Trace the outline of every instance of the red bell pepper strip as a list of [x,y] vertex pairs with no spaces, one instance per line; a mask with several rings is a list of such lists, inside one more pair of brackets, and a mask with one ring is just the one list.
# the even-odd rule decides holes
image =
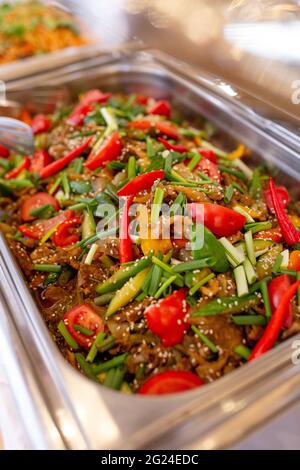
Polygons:
[[136,102],[141,105],[146,105],[148,103],[149,99],[149,97],[145,95],[137,95],[135,99]]
[[120,222],[119,235],[119,244],[120,264],[132,261],[133,257],[133,246],[132,241],[130,237],[128,229],[129,229],[129,210],[135,196],[131,195],[132,196],[126,197]]
[[74,125],[80,125],[84,122],[84,117],[91,111],[94,109],[94,104],[99,103],[105,103],[112,94],[110,93],[102,93],[99,89],[95,89],[87,92],[82,98],[78,106],[77,105],[70,115],[68,119],[69,122]]
[[180,153],[184,153],[188,151],[188,149],[185,145],[181,144],[172,144],[162,137],[158,137],[158,141],[163,144],[166,149],[174,151]]
[[169,118],[171,114],[171,107],[169,102],[165,100],[159,100],[161,101],[157,101],[148,111],[149,114],[167,116],[165,117]]
[[189,325],[186,320],[186,316],[188,308],[186,300],[186,289],[182,288],[169,296],[161,300],[156,304],[152,305],[146,309],[145,314],[149,329],[155,334],[159,336],[164,346],[168,347],[182,342],[186,330],[188,329]]
[[167,121],[162,121],[152,122],[148,120],[144,119],[146,120],[141,120],[129,122],[127,126],[129,128],[144,131],[144,132],[148,131],[152,129],[156,130],[157,132],[166,136],[172,139],[178,140],[179,136],[178,130],[177,128],[174,124]]
[[72,228],[76,227],[76,226],[80,225],[81,221],[81,217],[77,216],[66,220],[59,224],[55,232],[51,238],[53,242],[56,246],[62,247],[70,245],[77,242],[79,239],[78,235],[71,232]]
[[24,157],[24,158],[19,166],[6,173],[5,178],[6,179],[13,179],[17,177],[22,171],[29,168],[30,166],[30,158],[28,157]]
[[[291,284],[289,276],[287,274],[283,274],[272,279],[268,284],[268,290],[270,301],[272,311],[273,315],[277,308],[284,293],[287,291]],[[287,310],[286,318],[284,322],[284,326],[288,329],[291,325],[293,320],[293,314],[291,304]]]
[[269,182],[269,187],[274,209],[276,216],[282,232],[283,237],[285,241],[288,245],[293,245],[300,241],[300,234],[292,223],[289,219],[285,211],[281,201],[277,194],[275,185],[271,176]]
[[41,178],[44,179],[49,177],[55,174],[60,171],[65,167],[73,160],[78,157],[87,149],[91,142],[93,137],[90,137],[82,144],[78,147],[59,159],[59,160],[54,161],[48,165],[41,169],[39,173]]
[[202,204],[198,203],[191,203],[189,206],[191,217],[198,223],[203,224],[215,234],[220,237],[224,236],[227,237],[234,234],[243,228],[246,222],[246,218],[237,212],[228,208],[217,204],[207,203]]
[[196,169],[197,170],[202,172],[213,180],[219,183],[221,183],[222,176],[216,164],[214,163],[210,160],[206,158],[202,158],[198,163]]
[[139,394],[148,395],[161,395],[186,391],[202,385],[204,385],[204,381],[199,377],[195,374],[189,371],[177,371],[171,370],[158,373],[151,377],[146,380],[141,387],[138,392]]
[[199,149],[198,152],[201,155],[205,158],[211,161],[212,163],[217,164],[217,157],[215,153],[212,150],[208,149]]
[[32,238],[36,240],[40,240],[48,231],[57,225],[66,220],[71,219],[74,215],[74,211],[70,210],[66,210],[58,215],[49,219],[45,220],[40,220],[35,223],[28,224],[24,224],[18,227],[18,229],[25,237]]
[[275,243],[279,243],[283,241],[283,238],[282,233],[280,227],[276,227],[268,230],[257,232],[254,236],[255,239],[260,239],[271,240],[275,242]]
[[154,170],[147,173],[137,176],[130,181],[117,192],[117,196],[126,196],[135,195],[141,191],[150,189],[156,180],[163,179],[165,174],[164,170]]
[[34,154],[31,158],[30,167],[30,171],[34,173],[39,173],[41,169],[50,164],[53,160],[53,159],[46,150],[42,150],[34,153]]
[[276,309],[276,310],[272,316],[270,321],[266,327],[262,336],[252,351],[250,355],[248,360],[250,361],[257,358],[269,350],[274,345],[277,340],[284,323],[288,310],[291,301],[300,285],[300,281],[297,281],[290,286],[282,296]]
[[[289,195],[287,189],[283,186],[277,186],[276,188],[276,192],[277,196],[280,200],[283,207],[286,208],[288,204],[289,200]],[[270,211],[270,212],[274,214],[274,208],[271,194],[270,189],[264,189],[263,193],[267,206]]]
[[9,151],[7,148],[2,145],[0,145],[0,157],[4,158],[2,157],[6,158],[8,157],[10,152]]
[[37,114],[33,119],[31,123],[31,126],[33,134],[35,135],[46,132],[50,129],[51,125],[51,122],[49,118],[48,118],[43,114]]
[[91,170],[94,170],[98,168],[106,165],[109,161],[116,160],[120,155],[122,151],[123,146],[121,138],[117,131],[113,132],[103,144],[100,149],[96,154],[93,154],[93,150],[85,163],[85,167]]

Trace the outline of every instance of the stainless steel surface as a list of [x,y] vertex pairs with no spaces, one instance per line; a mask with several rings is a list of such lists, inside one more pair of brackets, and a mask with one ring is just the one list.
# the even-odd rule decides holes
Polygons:
[[27,154],[31,154],[34,149],[34,142],[33,133],[31,127],[27,124],[19,120],[7,117],[0,116],[0,144],[4,146],[13,151]]
[[[12,317],[36,375],[36,379],[54,423],[67,448],[137,448],[150,446],[154,448],[180,448],[184,446],[209,446],[204,439],[209,438],[211,447],[218,448],[231,445],[242,437],[235,432],[228,440],[228,433],[236,422],[240,425],[243,435],[274,413],[287,406],[299,397],[298,370],[291,362],[291,346],[293,339],[289,340],[260,359],[237,370],[214,383],[187,393],[166,397],[127,396],[104,388],[81,376],[63,359],[52,340],[6,244],[2,237],[0,245],[4,275],[0,277],[0,287],[10,308]],[[234,96],[229,96],[219,83],[206,74],[191,75],[188,71],[178,69],[178,64],[162,54],[139,53],[135,54],[120,53],[119,57],[109,56],[106,63],[103,57],[96,60],[75,64],[64,69],[63,73],[34,78],[9,84],[7,97],[13,99],[16,93],[26,101],[27,90],[41,83],[54,86],[65,85],[71,95],[92,86],[148,94],[158,97],[167,97],[187,115],[202,114],[230,135],[230,139],[241,140],[253,150],[253,159],[259,161],[263,160],[283,171],[282,176],[295,192],[299,190],[299,185],[295,184],[295,179],[300,180],[299,167],[299,142],[279,127],[270,133],[271,122],[255,113]],[[265,412],[261,412],[267,394],[268,400]],[[251,420],[242,419],[247,413],[251,410]],[[219,432],[223,425],[226,433]]]

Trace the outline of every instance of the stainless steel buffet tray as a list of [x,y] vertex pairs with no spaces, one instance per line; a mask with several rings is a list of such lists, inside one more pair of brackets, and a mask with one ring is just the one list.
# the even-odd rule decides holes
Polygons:
[[[21,273],[3,237],[0,240],[1,263],[0,288],[6,307],[6,315],[13,324],[20,348],[15,348],[13,339],[11,349],[6,341],[6,346],[19,364],[23,364],[23,374],[33,379],[22,382],[35,415],[36,429],[42,430],[44,439],[30,444],[37,447],[48,448],[62,447],[75,449],[82,448],[95,449],[126,448],[222,448],[231,446],[247,434],[300,398],[300,369],[291,363],[292,345],[296,337],[290,339],[255,362],[248,364],[213,383],[186,393],[165,397],[149,397],[125,395],[112,391],[94,383],[77,372],[64,360],[51,338],[39,312],[25,284]],[[65,86],[71,95],[90,87],[148,94],[158,97],[167,97],[188,116],[198,113],[207,117],[233,139],[241,140],[253,150],[254,158],[259,161],[264,160],[282,172],[282,177],[293,190],[298,191],[300,178],[297,139],[284,132],[269,132],[271,122],[260,117],[240,101],[226,94],[216,81],[204,74],[192,75],[165,56],[154,52],[120,52],[117,58],[113,56],[73,64],[62,71],[10,83],[8,87],[8,98],[26,99],[30,90],[41,84]],[[11,380],[12,392],[20,403],[20,390],[16,385],[4,361],[4,369]],[[27,430],[30,437],[30,425]]]

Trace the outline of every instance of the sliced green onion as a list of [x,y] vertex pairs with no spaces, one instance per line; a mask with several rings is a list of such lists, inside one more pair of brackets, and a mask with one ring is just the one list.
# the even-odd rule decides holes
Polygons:
[[133,179],[136,175],[136,160],[134,156],[130,156],[128,160],[127,171],[127,176],[129,180]]
[[91,265],[92,262],[95,254],[98,248],[98,245],[95,243],[94,242],[91,246],[86,258],[84,262],[84,264]]
[[128,355],[129,354],[126,353],[119,355],[107,361],[93,367],[93,373],[96,375],[111,369],[118,366],[122,364],[126,361]]
[[243,326],[244,325],[254,325],[265,326],[267,322],[266,317],[262,315],[243,315],[237,316],[237,315],[231,317],[232,321],[237,325]]
[[255,222],[253,218],[251,216],[245,209],[240,206],[236,206],[232,208],[234,209],[234,210],[245,217],[248,223],[252,223]]
[[153,142],[151,138],[149,137],[147,137],[146,142],[146,149],[147,155],[150,159],[154,157],[156,154],[153,144]]
[[[82,173],[83,165],[84,161],[83,157],[77,157],[73,162],[73,163],[72,167],[75,173],[80,174]],[[92,135],[91,133],[90,135]]]
[[106,123],[107,127],[104,134],[104,138],[108,136],[118,129],[118,124],[116,119],[114,113],[113,109],[108,107],[102,107],[100,111]]
[[[154,265],[149,272],[145,280],[145,285],[142,290],[150,296],[153,297],[157,291],[158,288],[161,280],[162,273],[162,269],[159,265]],[[160,252],[157,256],[161,261],[163,257],[161,253]]]
[[210,274],[206,276],[206,277],[202,279],[196,284],[192,287],[191,287],[189,291],[189,295],[192,296],[204,285],[208,282],[215,277],[215,275],[214,273],[210,273]]
[[281,252],[276,258],[275,262],[273,266],[272,271],[273,274],[277,274],[279,273],[283,258]]
[[116,294],[112,293],[107,293],[105,294],[104,294],[95,298],[94,301],[94,303],[98,306],[102,306],[108,304],[114,296]]
[[244,237],[245,239],[246,248],[249,259],[253,266],[255,266],[256,262],[256,259],[254,247],[252,232],[251,231],[247,231],[249,232],[246,232]]
[[102,333],[98,333],[93,344],[90,349],[88,354],[86,358],[86,361],[92,363],[94,360],[96,356],[98,351],[97,346],[101,344],[106,336],[105,333],[101,332]]
[[90,337],[91,336],[94,334],[93,331],[90,330],[80,325],[76,324],[74,324],[74,329],[79,332],[85,335],[86,336]]
[[174,273],[173,268],[167,264],[165,263],[155,256],[152,256],[152,262],[158,266],[159,266],[165,271],[173,275]]
[[65,194],[65,198],[68,199],[70,198],[70,186],[68,178],[65,172],[64,174],[63,172],[62,177],[62,184],[63,190]]
[[233,161],[233,165],[243,172],[249,180],[250,179],[251,179],[253,175],[253,170],[252,170],[240,159],[238,158]]
[[71,181],[69,184],[70,188],[72,191],[72,193],[79,194],[86,194],[91,192],[92,190],[92,186],[90,182],[91,181]]
[[249,293],[248,286],[246,276],[246,274],[243,266],[239,266],[234,269],[234,275],[236,283],[238,297],[241,297]]
[[84,357],[81,353],[76,353],[75,356],[76,360],[80,367],[87,377],[91,378],[93,380],[97,380],[93,372],[91,365],[88,363],[86,361]]
[[114,336],[109,336],[100,343],[97,346],[98,351],[102,353],[110,349],[115,345],[115,341],[113,337]]
[[179,183],[184,183],[184,184],[188,183],[187,180],[180,175],[174,170],[170,170],[172,171],[166,173],[166,175],[165,175],[168,180],[173,181]]
[[243,265],[247,280],[250,285],[251,285],[256,281],[257,277],[257,275],[249,259],[246,257],[243,263]]
[[245,257],[245,255],[235,247],[233,245],[227,238],[223,237],[219,239],[219,241],[224,247],[227,255],[229,255],[229,261],[234,263],[233,266],[235,267],[239,265],[244,261]]
[[262,187],[261,183],[260,174],[260,168],[256,168],[253,173],[251,182],[250,184],[249,193],[252,198],[257,199],[260,195]]
[[57,224],[51,228],[49,230],[42,238],[40,241],[40,245],[44,244],[56,231],[57,227],[58,227],[59,223]]
[[261,284],[263,282],[267,283],[266,284],[273,278],[270,276],[266,276],[266,277],[252,285],[249,289],[250,294],[251,294],[260,290]]
[[161,187],[157,187],[155,191],[152,205],[151,214],[151,222],[153,226],[157,221],[159,218],[161,207],[164,197],[164,191]]
[[224,198],[224,202],[228,204],[231,200],[234,193],[235,188],[234,187],[232,184],[231,185],[227,187],[225,193]]
[[43,272],[58,273],[62,270],[62,266],[60,265],[41,264],[34,264],[33,267],[34,270]]
[[63,320],[61,320],[58,325],[58,330],[63,337],[67,343],[73,350],[77,350],[79,347],[77,343],[70,334],[66,328],[65,324],[64,324]]
[[50,204],[46,204],[46,205],[39,207],[30,211],[30,215],[33,217],[41,219],[45,219],[49,218],[53,215],[54,209],[52,205]]
[[194,260],[177,264],[172,268],[173,272],[178,273],[205,268],[205,267],[209,267],[213,266],[216,262],[216,258],[212,257],[206,257],[208,258],[203,258],[198,260]]
[[235,353],[242,357],[243,359],[248,360],[249,357],[251,353],[251,350],[245,346],[243,345],[239,345],[234,349]]
[[191,328],[193,331],[201,340],[213,353],[217,353],[218,351],[218,349],[216,345],[203,333],[195,326],[193,324]]
[[268,230],[272,228],[272,223],[270,222],[256,222],[252,223],[248,223],[245,225],[245,229],[246,231],[251,230],[252,234],[262,231]]
[[178,193],[178,194],[173,203],[170,207],[170,216],[181,215],[182,215],[183,207],[183,206],[186,201],[186,196],[182,193]]
[[244,173],[238,170],[231,167],[228,167],[219,165],[219,170],[223,173],[225,173],[233,175],[237,177],[242,180],[246,180],[247,179]]
[[171,152],[167,151],[168,152],[170,152],[164,157],[165,159],[164,168],[165,172],[170,172],[172,170],[173,156],[172,158]]
[[198,164],[201,159],[203,158],[200,154],[196,153],[195,153],[191,160],[189,161],[188,165],[187,165],[191,172],[192,171],[193,171]]
[[269,320],[271,318],[272,314],[268,290],[267,283],[266,281],[262,280],[260,283],[260,288],[264,303],[266,312],[266,318]]
[[167,279],[160,287],[157,291],[155,295],[154,296],[155,299],[158,299],[166,290],[176,279],[178,277],[175,275]]
[[49,285],[54,283],[58,280],[59,276],[59,273],[50,273],[47,277],[45,281],[44,280],[44,285]]
[[114,390],[120,390],[121,386],[123,382],[124,377],[127,371],[127,369],[123,364],[115,369],[115,371],[113,379],[111,386]]
[[60,185],[62,180],[62,176],[61,175],[57,177],[57,178],[51,187],[48,192],[50,195],[54,194]]

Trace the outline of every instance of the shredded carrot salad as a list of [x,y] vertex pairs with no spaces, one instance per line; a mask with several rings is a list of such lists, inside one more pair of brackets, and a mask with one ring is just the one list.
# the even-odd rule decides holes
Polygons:
[[73,18],[67,13],[59,9],[43,5],[35,0],[23,3],[4,3],[0,5],[0,64],[8,63],[19,59],[51,52],[68,47],[84,45],[88,42],[79,32],[76,24]]

